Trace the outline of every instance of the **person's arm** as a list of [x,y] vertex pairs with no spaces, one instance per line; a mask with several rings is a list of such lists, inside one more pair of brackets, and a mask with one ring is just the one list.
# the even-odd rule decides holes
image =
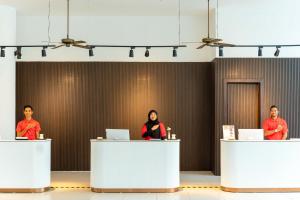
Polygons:
[[142,129],[142,137],[144,138],[151,137],[153,135],[152,131],[147,131],[147,128],[145,124]]
[[287,124],[284,120],[283,122],[283,135],[282,140],[286,140],[288,135],[288,129]]
[[38,122],[36,125],[36,138],[38,139],[39,138],[39,134],[41,130],[40,124]]
[[26,128],[22,131],[17,132],[17,137],[23,137],[21,136],[29,130]]
[[160,128],[161,138],[162,140],[166,139],[166,131],[165,127],[163,123],[160,123]]
[[279,131],[276,129],[274,130],[264,130],[264,136],[267,136],[272,135],[277,132]]
[[18,124],[17,129],[17,137],[21,137],[31,128],[35,127],[35,125],[29,124],[27,126],[24,130],[21,130],[20,124]]
[[265,137],[271,135],[272,135],[280,130],[277,129],[273,130],[267,130],[269,129],[268,122],[266,119],[263,123],[264,135]]

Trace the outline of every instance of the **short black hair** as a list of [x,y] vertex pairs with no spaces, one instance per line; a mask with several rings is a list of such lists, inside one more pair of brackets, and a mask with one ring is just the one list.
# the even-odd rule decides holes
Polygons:
[[275,105],[272,105],[270,108],[270,112],[273,108],[277,108],[277,109],[279,108]]
[[23,108],[24,112],[26,108],[30,108],[33,112],[33,107],[30,105],[25,105]]

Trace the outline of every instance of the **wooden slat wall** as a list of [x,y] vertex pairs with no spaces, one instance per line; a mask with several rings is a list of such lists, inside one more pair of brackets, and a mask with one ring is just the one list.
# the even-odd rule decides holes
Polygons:
[[107,62],[17,62],[17,82],[16,115],[17,121],[22,119],[22,105],[31,104],[35,109],[35,118],[40,121],[44,133],[48,137],[53,139],[52,154],[52,170],[89,170],[90,154],[90,145],[89,140],[98,136],[104,136],[105,128],[129,128],[133,139],[141,139],[140,130],[147,117],[148,111],[153,108],[159,110],[159,118],[168,126],[172,127],[173,131],[182,140],[181,147],[181,170],[210,170],[212,161],[211,148],[212,140],[213,104],[212,71],[211,63],[129,63]]
[[260,89],[259,84],[253,83],[231,83],[227,85],[227,100],[228,106],[227,110],[230,112],[227,112],[228,116],[228,124],[233,124],[235,127],[236,133],[238,129],[242,128],[255,129],[260,127],[260,97],[259,93]]
[[269,113],[269,107],[274,104],[279,106],[281,116],[286,119],[289,127],[289,137],[300,137],[300,91],[300,58],[222,58],[214,59],[214,70],[215,106],[214,110],[215,114],[214,120],[215,124],[215,131],[213,148],[214,147],[213,169],[215,174],[220,175],[220,139],[222,135],[222,126],[225,122],[224,116],[223,114],[225,110],[224,105],[224,79],[256,79],[263,80],[264,85],[264,89],[261,93],[264,107],[261,108],[263,119],[268,117]]

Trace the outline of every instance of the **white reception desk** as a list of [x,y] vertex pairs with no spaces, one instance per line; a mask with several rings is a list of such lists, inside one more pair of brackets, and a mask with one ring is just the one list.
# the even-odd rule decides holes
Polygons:
[[299,171],[300,167],[300,141],[293,140],[279,141],[239,141],[221,140],[221,186],[222,190],[232,192],[300,192],[300,175]]
[[51,140],[37,140],[33,141],[25,140],[20,141],[12,140],[7,141],[3,140],[4,141],[0,141],[0,192],[44,192],[50,188],[50,160],[51,144]]
[[93,192],[175,192],[179,190],[180,181],[179,174],[179,165],[180,141],[178,140],[162,141],[149,141],[139,140],[123,141],[101,140],[91,140],[91,188]]

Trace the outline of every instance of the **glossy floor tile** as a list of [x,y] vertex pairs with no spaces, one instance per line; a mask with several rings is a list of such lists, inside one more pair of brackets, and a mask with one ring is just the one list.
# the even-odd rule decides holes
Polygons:
[[[50,192],[35,194],[12,194],[0,193],[0,200],[300,200],[300,193],[240,193],[242,194],[234,193],[229,193],[221,191],[218,186],[219,186],[220,177],[213,176],[210,172],[181,172],[181,182],[184,187],[182,191],[176,193],[166,194],[147,193],[141,194],[123,193],[110,194],[94,193],[89,190],[89,172],[52,172],[52,184],[53,188]],[[188,188],[188,186],[194,187],[196,188]]]

